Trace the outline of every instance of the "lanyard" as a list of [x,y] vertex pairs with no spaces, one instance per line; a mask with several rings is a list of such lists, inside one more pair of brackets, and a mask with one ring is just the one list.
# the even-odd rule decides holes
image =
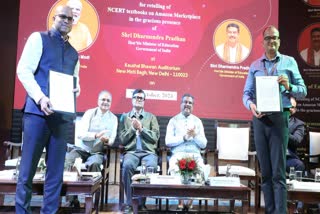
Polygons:
[[[273,76],[277,66],[278,62],[278,59],[273,65],[271,69],[270,76]],[[266,61],[262,61],[264,62],[264,70],[265,76],[269,76],[269,75],[268,71],[266,67]]]

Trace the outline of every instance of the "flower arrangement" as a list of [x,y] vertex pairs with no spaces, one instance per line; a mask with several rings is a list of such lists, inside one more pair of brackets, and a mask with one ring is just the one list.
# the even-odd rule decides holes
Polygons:
[[180,158],[177,162],[177,165],[179,169],[179,172],[184,179],[188,179],[193,175],[197,174],[199,171],[199,169],[197,161],[192,157],[185,157],[181,159]]

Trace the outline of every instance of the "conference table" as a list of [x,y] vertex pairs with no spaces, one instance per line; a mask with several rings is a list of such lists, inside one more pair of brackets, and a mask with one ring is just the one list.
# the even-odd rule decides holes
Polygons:
[[311,186],[311,188],[307,188],[303,189],[304,188],[297,189],[290,187],[288,187],[287,195],[288,205],[288,212],[291,214],[295,213],[296,211],[296,206],[299,201],[309,204],[319,204],[320,202],[320,194],[319,183],[315,183],[312,185],[313,184],[309,182],[309,183]]
[[[97,177],[86,180],[68,181],[64,181],[62,187],[61,196],[72,195],[84,195],[85,201],[85,214],[91,214],[94,207],[95,213],[98,213],[100,194],[101,185],[100,184],[102,179],[101,175]],[[0,205],[3,205],[3,195],[15,195],[16,189],[17,180],[8,178],[0,178],[0,195],[2,195],[2,202],[0,199]],[[43,193],[44,180],[38,179],[40,180],[33,180],[33,184],[32,188],[33,194],[42,195]],[[93,208],[93,202],[95,203]]]
[[162,198],[167,199],[171,198],[176,199],[227,199],[242,200],[242,213],[248,213],[249,207],[250,188],[242,184],[240,187],[223,187],[219,186],[199,185],[188,185],[178,184],[174,185],[158,184],[140,183],[136,181],[131,184],[132,190],[132,197],[133,212],[136,214],[138,213],[138,208],[139,198],[143,197]]

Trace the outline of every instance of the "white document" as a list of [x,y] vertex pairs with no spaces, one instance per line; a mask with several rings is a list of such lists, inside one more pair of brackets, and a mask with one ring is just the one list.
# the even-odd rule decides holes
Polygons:
[[53,107],[51,108],[55,111],[59,111],[69,113],[75,113],[75,94],[73,91],[75,83],[74,76],[50,70],[50,72],[49,97]]
[[152,175],[154,176],[150,176],[150,184],[159,184],[170,185],[174,185],[181,184],[181,177],[179,176],[162,175],[161,175]]
[[279,84],[277,80],[279,76],[257,76],[256,79],[256,94],[257,110],[260,112],[278,112],[282,111],[281,99],[280,92],[279,88],[280,90]]
[[241,186],[240,179],[239,177],[231,177],[220,176],[216,177],[209,177],[210,186],[216,186],[233,187],[239,187]]

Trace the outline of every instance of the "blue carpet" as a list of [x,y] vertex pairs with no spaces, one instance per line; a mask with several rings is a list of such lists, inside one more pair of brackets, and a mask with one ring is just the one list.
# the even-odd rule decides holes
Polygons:
[[[4,205],[9,206],[14,206],[14,195],[6,195],[4,199]],[[32,197],[31,206],[41,206],[42,202],[42,196],[34,196]],[[119,203],[119,199],[117,198],[108,198],[108,203],[115,204]],[[219,200],[219,206],[229,206],[229,201],[227,200]],[[174,199],[170,199],[169,201],[169,205],[176,205],[178,204],[178,200]],[[151,198],[148,198],[146,202],[146,204],[155,204],[155,199]],[[79,195],[79,199],[80,203],[84,203],[84,196]],[[62,197],[62,206],[67,203],[65,197]],[[208,204],[209,206],[213,206],[213,200],[208,200]],[[235,206],[241,206],[241,202],[239,201],[235,201]],[[194,200],[194,205],[196,205],[198,204],[198,200]],[[162,199],[162,203],[164,204],[165,203],[165,199]]]

